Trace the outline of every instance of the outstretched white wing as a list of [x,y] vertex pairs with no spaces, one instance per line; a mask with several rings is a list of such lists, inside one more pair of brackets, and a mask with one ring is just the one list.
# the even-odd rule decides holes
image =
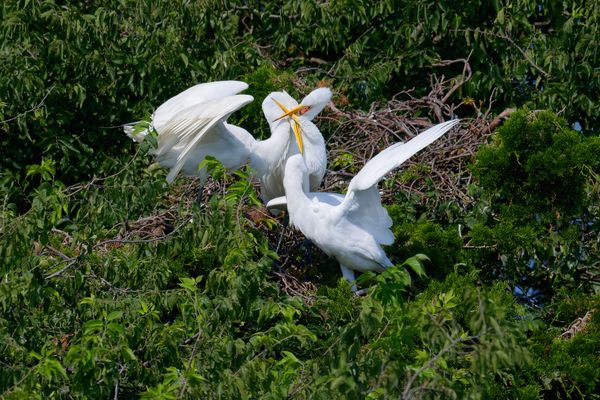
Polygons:
[[238,81],[217,81],[215,82],[201,83],[189,88],[168,100],[156,109],[152,116],[152,124],[157,132],[161,134],[164,129],[164,124],[167,123],[180,112],[192,106],[210,101],[235,95],[247,89],[248,85],[244,82]]
[[389,245],[393,243],[394,238],[390,229],[392,221],[387,212],[381,203],[381,198],[376,184],[388,173],[399,166],[413,155],[436,140],[457,124],[459,120],[455,119],[434,126],[405,143],[398,143],[391,146],[381,152],[369,161],[350,182],[347,194],[339,207],[339,212],[357,225],[371,233],[379,244]]
[[252,96],[246,95],[234,95],[197,104],[177,113],[167,122],[163,126],[163,133],[159,132],[158,145],[156,152],[158,158],[173,150],[177,147],[177,160],[167,176],[167,181],[171,182],[182,168],[189,157],[194,153],[200,152],[204,155],[211,155],[227,166],[232,157],[236,158],[236,164],[245,162],[239,158],[246,158],[251,144],[254,140],[250,134],[240,128],[233,130],[231,126],[224,124],[230,114],[239,109],[253,100]]
[[350,182],[348,190],[353,191],[365,190],[375,185],[389,172],[398,167],[412,156],[436,140],[453,127],[458,124],[459,120],[455,119],[434,126],[418,135],[406,143],[397,143],[387,148],[366,163],[364,167],[359,172]]
[[249,148],[254,144],[254,139],[246,130],[225,123],[230,114],[252,101],[252,96],[237,94],[249,87],[246,83],[238,81],[219,81],[196,85],[173,97],[157,108],[152,117],[152,125],[158,134],[158,146],[154,153],[160,164],[170,169],[167,179],[170,183],[182,169],[189,175],[198,175],[198,163],[208,155],[215,157],[226,166],[234,168],[239,166],[247,160]]

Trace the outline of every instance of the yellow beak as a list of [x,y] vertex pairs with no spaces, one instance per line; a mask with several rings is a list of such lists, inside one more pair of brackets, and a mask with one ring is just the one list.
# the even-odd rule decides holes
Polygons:
[[295,115],[296,114],[306,106],[301,105],[301,104],[289,110],[288,110],[280,103],[275,100],[274,100],[279,107],[284,111],[284,114],[274,120],[274,122],[291,115],[293,114]]
[[300,153],[303,154],[303,142],[301,132],[301,128],[299,122],[297,121],[298,117],[295,115],[292,116],[295,117],[293,121],[291,121],[292,127],[299,149]]
[[276,121],[289,116],[293,119],[290,122],[291,126],[294,133],[297,144],[301,154],[303,154],[303,142],[301,132],[301,128],[299,118],[296,113],[301,110],[305,106],[299,105],[289,110],[284,105],[277,101],[278,100],[272,99],[282,110],[285,113],[274,121]]

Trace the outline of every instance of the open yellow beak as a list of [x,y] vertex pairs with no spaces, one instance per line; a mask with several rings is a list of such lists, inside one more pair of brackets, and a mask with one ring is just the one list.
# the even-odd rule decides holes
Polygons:
[[303,154],[303,142],[301,132],[301,128],[299,118],[297,114],[300,110],[304,108],[304,106],[300,105],[288,110],[284,105],[277,101],[278,100],[272,99],[282,110],[285,113],[274,121],[276,121],[289,116],[293,119],[290,121],[300,153]]

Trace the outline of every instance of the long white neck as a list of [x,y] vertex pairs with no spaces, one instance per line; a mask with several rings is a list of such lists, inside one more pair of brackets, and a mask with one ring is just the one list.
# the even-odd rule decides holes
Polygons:
[[282,159],[287,152],[290,142],[289,123],[283,122],[272,126],[272,135],[267,139],[256,143],[254,150],[251,154],[250,165],[260,176],[266,175],[273,170],[279,167]]
[[308,173],[302,155],[298,154],[293,154],[287,161],[283,181],[290,221],[293,225],[298,226],[297,222],[302,214],[301,209],[306,205],[310,203],[310,200],[306,194],[305,191],[308,186]]
[[319,129],[309,119],[301,118],[304,143],[305,150],[304,154],[304,158],[308,171],[310,182],[310,191],[317,191],[326,172],[327,161],[327,157],[324,139]]

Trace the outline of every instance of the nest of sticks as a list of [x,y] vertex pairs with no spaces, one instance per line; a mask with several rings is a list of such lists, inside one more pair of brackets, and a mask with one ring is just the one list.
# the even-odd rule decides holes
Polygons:
[[330,168],[325,178],[324,191],[344,188],[346,184],[365,163],[381,151],[394,143],[407,141],[433,125],[457,117],[457,112],[469,107],[464,114],[476,115],[476,118],[462,119],[461,124],[405,162],[392,178],[380,187],[384,203],[391,201],[394,193],[403,192],[416,195],[422,203],[427,204],[432,200],[431,193],[435,193],[435,201],[442,202],[455,201],[464,209],[473,201],[467,190],[473,176],[468,167],[480,146],[488,142],[490,134],[515,110],[509,108],[495,117],[491,116],[492,99],[489,100],[488,109],[483,111],[473,100],[464,100],[458,104],[449,102],[450,97],[471,77],[471,69],[466,59],[443,62],[434,66],[443,66],[460,62],[464,64],[463,73],[459,76],[449,79],[431,76],[431,91],[425,96],[418,98],[413,95],[413,90],[401,92],[385,103],[373,103],[368,112],[338,109],[334,104],[316,121],[329,123],[334,129],[327,142]]
[[[317,119],[316,124],[321,127],[328,125],[331,129],[327,139],[328,169],[321,191],[343,192],[352,177],[374,156],[392,144],[407,141],[435,124],[457,117],[458,112],[476,117],[461,120],[461,124],[405,162],[400,169],[386,178],[380,188],[383,203],[392,204],[397,193],[404,192],[424,205],[433,207],[440,203],[454,202],[465,210],[474,201],[468,189],[473,177],[469,168],[479,148],[488,142],[494,130],[515,111],[510,108],[495,116],[490,112],[494,101],[490,98],[484,110],[484,104],[466,99],[457,104],[449,101],[452,95],[471,78],[471,69],[467,59],[443,61],[433,66],[442,67],[457,63],[463,63],[462,75],[451,78],[431,76],[431,91],[424,97],[415,97],[413,90],[401,92],[385,103],[373,103],[368,111],[344,110],[331,103]],[[299,290],[307,269],[297,262],[305,258],[298,252],[305,252],[302,236],[288,229],[282,240],[270,232],[266,233],[273,244],[277,243],[280,250],[280,270],[277,274],[283,291],[291,295],[302,293],[305,299],[310,300],[310,291]],[[306,92],[311,89],[299,83],[301,91]],[[320,271],[313,271],[318,279]],[[296,289],[288,291],[291,286]],[[313,261],[318,257],[312,256]]]

